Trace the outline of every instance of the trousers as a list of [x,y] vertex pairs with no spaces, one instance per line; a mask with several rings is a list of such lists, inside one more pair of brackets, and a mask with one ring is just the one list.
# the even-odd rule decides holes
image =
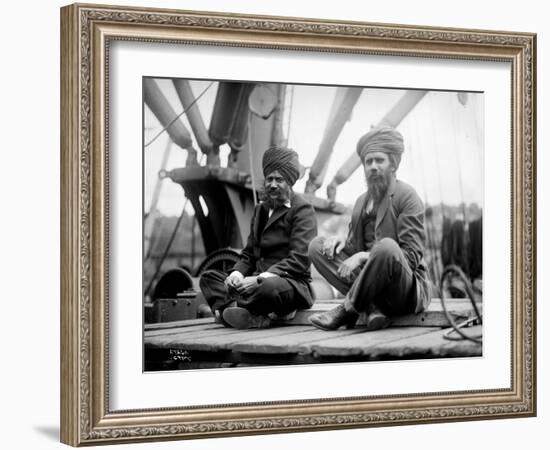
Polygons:
[[331,259],[323,254],[324,237],[317,237],[309,244],[309,256],[313,264],[321,275],[335,288],[346,296],[344,302],[346,310],[369,313],[376,307],[388,316],[396,316],[414,312],[415,298],[415,278],[402,251],[397,243],[392,238],[385,238],[376,243],[371,249],[369,258],[364,266],[354,270],[350,279],[342,278],[338,273],[338,268],[350,255],[342,251]]
[[235,290],[226,286],[224,282],[227,275],[221,271],[211,270],[205,272],[201,277],[199,283],[202,292],[206,300],[213,311],[219,310],[220,312],[234,302],[239,306],[243,307],[250,311],[253,315],[266,315],[270,313],[274,313],[280,316],[285,315],[297,309],[302,309],[310,307],[296,294],[294,287],[284,278],[277,276],[262,279],[262,281],[251,295],[247,296],[242,296]]

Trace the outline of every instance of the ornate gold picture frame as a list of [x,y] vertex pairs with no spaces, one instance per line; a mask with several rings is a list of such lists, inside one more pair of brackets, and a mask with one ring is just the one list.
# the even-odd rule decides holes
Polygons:
[[[73,446],[158,440],[306,431],[375,426],[532,416],[536,413],[536,118],[535,112],[536,66],[536,38],[534,34],[350,22],[342,23],[322,20],[75,4],[61,9],[61,441]],[[298,399],[290,397],[276,401],[259,398],[255,401],[200,405],[195,404],[121,409],[112,407],[110,336],[109,291],[113,279],[109,269],[112,246],[109,237],[109,195],[116,172],[110,164],[109,138],[110,52],[112,43],[125,41],[171,45],[200,45],[282,51],[384,56],[425,60],[504,63],[510,66],[510,149],[502,149],[502,158],[511,158],[510,184],[502,188],[510,192],[510,298],[502,303],[510,312],[509,386],[470,390],[458,389],[367,395]]]

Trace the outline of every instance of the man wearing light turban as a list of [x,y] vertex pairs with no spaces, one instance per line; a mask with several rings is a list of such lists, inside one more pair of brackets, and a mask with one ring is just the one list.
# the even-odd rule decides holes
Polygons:
[[297,153],[289,149],[271,146],[264,154],[262,162],[264,177],[262,196],[263,200],[255,207],[247,243],[229,276],[219,271],[207,271],[200,278],[200,288],[218,320],[225,325],[241,329],[250,328],[265,328],[276,318],[291,318],[298,309],[308,309],[313,303],[309,284],[311,280],[308,245],[317,234],[317,227],[314,209],[311,204],[293,191],[292,187],[300,176],[300,167]]
[[392,127],[378,127],[372,129],[359,139],[356,150],[362,164],[367,184],[367,191],[359,197],[354,206],[347,236],[314,239],[309,246],[310,259],[319,272],[328,282],[345,296],[344,302],[328,312],[316,314],[310,317],[310,321],[315,327],[325,330],[335,330],[341,326],[354,327],[361,312],[365,314],[366,330],[376,330],[389,326],[392,317],[423,311],[431,301],[430,284],[423,256],[425,236],[424,223],[424,205],[414,188],[395,177],[404,149],[403,136]]

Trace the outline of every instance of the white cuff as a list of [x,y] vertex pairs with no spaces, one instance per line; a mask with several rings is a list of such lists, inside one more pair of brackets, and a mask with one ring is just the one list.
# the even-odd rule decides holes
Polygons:
[[259,275],[259,276],[263,278],[268,278],[277,276],[278,275],[268,272],[264,272]]

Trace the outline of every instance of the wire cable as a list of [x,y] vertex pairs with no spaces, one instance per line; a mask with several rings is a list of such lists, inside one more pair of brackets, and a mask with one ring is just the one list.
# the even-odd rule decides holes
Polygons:
[[[468,340],[480,344],[482,343],[482,335],[469,336],[460,329],[474,322],[482,323],[482,316],[476,303],[471,283],[462,270],[456,265],[448,265],[444,270],[440,280],[441,302],[444,313],[452,328],[450,331],[443,336],[446,339],[453,340],[457,340],[461,338],[455,338],[450,336],[450,333],[455,332],[463,339]],[[447,309],[446,302],[443,295],[444,291],[444,283],[446,278],[456,273],[465,286],[466,292],[471,302],[476,317],[472,317],[461,323],[457,324]]]
[[248,112],[248,149],[250,169],[251,180],[254,206],[258,205],[258,200],[257,195],[255,177],[255,172],[253,164],[253,154],[252,142],[251,137],[252,139],[251,122],[251,114],[252,113]]
[[148,147],[150,145],[161,135],[186,112],[197,103],[200,98],[205,94],[214,83],[215,82],[211,82],[187,107],[179,114],[165,127],[156,134],[149,142],[144,145],[144,147]]
[[464,219],[464,223],[468,225],[469,219],[466,209],[462,171],[460,158],[459,157],[459,153],[461,150],[457,141],[457,129],[462,129],[459,123],[452,98],[450,96],[450,105],[451,117],[453,132],[453,140],[455,153],[457,172],[458,170],[458,180],[462,205],[462,212]]
[[295,87],[294,84],[291,88],[290,95],[290,103],[288,109],[288,119],[287,126],[286,141],[286,145],[288,145],[289,139],[290,138],[292,111],[293,113],[294,92]]
[[[180,215],[173,230],[169,240],[161,257],[155,271],[144,292],[144,296],[147,296],[151,289],[153,284],[161,270],[161,267],[172,245],[181,223],[185,214],[186,207],[190,198],[186,196],[182,210]],[[199,165],[203,165],[202,164],[205,154],[203,154],[199,163]]]
[[[441,276],[438,257],[441,250],[436,248],[436,244],[432,228],[435,228],[433,221],[433,213],[430,218],[426,220],[425,226],[427,237],[428,247],[432,251],[433,257],[430,261],[430,265],[434,280],[439,280]],[[403,123],[403,125],[407,126],[409,132],[414,143],[421,143],[421,139],[418,131],[419,127],[417,121],[417,117],[415,114],[411,114],[408,121]],[[422,155],[422,149],[415,154],[418,155],[419,165],[425,205],[429,204],[428,193],[426,186],[426,179],[424,171],[424,163]],[[411,165],[413,172],[416,172],[415,159],[413,152],[414,145],[409,144],[409,152],[411,155]],[[441,206],[442,214],[444,209]],[[438,296],[442,296],[439,292]]]

